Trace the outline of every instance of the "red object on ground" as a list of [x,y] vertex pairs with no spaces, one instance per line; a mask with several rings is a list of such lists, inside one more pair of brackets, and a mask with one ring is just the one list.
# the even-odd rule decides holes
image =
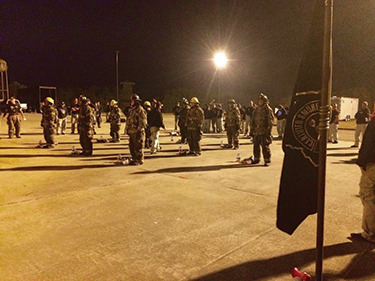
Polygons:
[[302,273],[298,270],[299,269],[295,267],[291,270],[291,274],[293,278],[299,278],[303,281],[310,281],[312,280],[310,275],[306,273],[307,272]]

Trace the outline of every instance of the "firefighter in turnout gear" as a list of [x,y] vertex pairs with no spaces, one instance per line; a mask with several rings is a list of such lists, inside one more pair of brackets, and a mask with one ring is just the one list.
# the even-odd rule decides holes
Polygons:
[[51,148],[55,147],[55,141],[56,125],[58,121],[57,115],[58,115],[57,111],[54,106],[54,101],[51,97],[47,97],[44,102],[41,125],[43,128],[43,132],[46,143],[47,144],[42,147],[45,148]]
[[258,101],[259,106],[254,110],[252,121],[250,134],[253,139],[254,144],[253,147],[253,156],[249,159],[252,164],[256,164],[260,162],[260,147],[262,147],[262,151],[264,159],[264,165],[269,166],[271,162],[271,151],[269,146],[272,142],[272,137],[271,132],[274,120],[274,115],[272,110],[268,103],[269,101],[266,95],[260,94]]
[[15,134],[17,138],[21,138],[20,134],[21,126],[21,121],[22,119],[26,120],[21,107],[20,102],[13,97],[11,97],[7,103],[7,107],[6,110],[3,115],[3,118],[5,118],[7,114],[8,134],[9,138],[12,138]]
[[109,116],[110,124],[110,135],[112,138],[111,142],[119,142],[120,140],[120,131],[121,121],[119,108],[118,106],[118,102],[114,100],[111,100],[110,105],[110,112]]
[[239,138],[241,119],[241,115],[239,110],[236,105],[235,100],[231,99],[228,103],[228,109],[225,120],[225,125],[224,125],[227,132],[227,136],[228,142],[227,148],[239,149]]
[[200,141],[202,137],[202,128],[204,120],[204,110],[200,107],[198,99],[194,96],[190,101],[190,108],[187,115],[186,126],[187,124],[187,139],[189,147],[189,155],[193,155],[196,156],[201,155],[201,150]]
[[131,107],[129,116],[127,119],[127,133],[129,136],[129,147],[132,158],[129,164],[134,165],[143,165],[144,156],[143,151],[145,139],[145,130],[147,126],[147,114],[145,110],[141,104],[141,100],[139,96],[134,93],[131,98],[130,105]]
[[93,151],[93,146],[92,141],[94,133],[94,109],[90,105],[90,100],[83,95],[80,99],[80,104],[79,117],[78,121],[79,125],[78,127],[79,129],[80,143],[82,147],[82,151],[79,155],[88,156],[92,155]]

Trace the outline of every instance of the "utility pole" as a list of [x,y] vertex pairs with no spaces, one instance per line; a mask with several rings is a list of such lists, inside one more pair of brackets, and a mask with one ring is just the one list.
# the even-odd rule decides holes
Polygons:
[[116,56],[116,99],[118,103],[119,101],[119,51],[117,51],[115,52]]

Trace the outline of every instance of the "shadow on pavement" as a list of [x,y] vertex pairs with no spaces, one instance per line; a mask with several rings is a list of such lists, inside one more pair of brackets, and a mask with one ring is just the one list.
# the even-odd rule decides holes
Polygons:
[[341,160],[337,162],[332,162],[332,164],[349,164],[353,165],[351,164],[356,164],[357,158],[352,158],[354,159],[346,160]]
[[[87,156],[83,156],[76,154],[77,155],[72,155],[69,150],[65,150],[68,152],[65,154],[20,154],[4,155],[0,155],[0,158],[49,158],[47,157],[56,158],[77,158],[88,159]],[[98,160],[98,157],[113,157],[118,155],[117,153],[115,154],[95,154],[94,150],[94,154],[88,157],[94,160]]]
[[[348,147],[331,147],[326,149],[328,150],[326,151],[335,150],[353,150],[353,152],[356,151],[356,150],[352,149],[354,148]],[[357,153],[358,153],[358,149],[357,147]]]
[[358,156],[358,153],[354,153],[354,152],[352,153],[328,153],[327,156],[338,157],[343,157],[354,156]]
[[89,165],[77,165],[73,166],[69,165],[55,166],[52,165],[48,166],[37,166],[17,167],[5,169],[0,169],[0,173],[2,171],[56,171],[77,170],[84,169],[101,168],[105,168],[122,167],[126,167],[123,165],[116,165],[112,163],[113,164],[106,164],[108,165],[103,164]]
[[[235,163],[237,164],[221,165],[201,166],[183,167],[179,167],[167,168],[151,171],[142,171],[134,173],[135,174],[143,174],[162,173],[174,173],[195,172],[216,171],[224,169],[239,168],[268,168],[262,165],[243,164]],[[193,157],[195,156],[191,156],[189,157]]]
[[[194,281],[226,281],[230,280],[243,281],[250,281],[262,280],[284,274],[288,272],[294,267],[302,268],[310,264],[315,262],[316,254],[316,249],[314,248],[272,258],[252,261],[228,268],[193,280]],[[348,242],[339,244],[327,246],[324,247],[324,253],[325,259],[337,256],[341,256],[358,253],[352,260],[346,268],[337,274],[332,274],[328,273],[324,274],[325,280],[337,280],[338,276],[344,279],[360,280],[360,277],[371,276],[375,275],[375,253],[370,252],[375,248],[375,245],[369,245],[369,243],[355,243]],[[309,272],[310,276],[313,273]]]

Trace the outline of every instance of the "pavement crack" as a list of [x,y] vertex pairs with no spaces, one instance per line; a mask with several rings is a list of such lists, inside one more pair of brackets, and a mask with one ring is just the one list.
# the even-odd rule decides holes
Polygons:
[[211,265],[221,260],[230,255],[238,250],[242,249],[250,243],[262,236],[263,236],[269,233],[275,229],[275,227],[273,227],[260,234],[255,236],[249,240],[238,246],[220,256],[213,260],[209,262],[200,269],[202,269],[206,268]]

